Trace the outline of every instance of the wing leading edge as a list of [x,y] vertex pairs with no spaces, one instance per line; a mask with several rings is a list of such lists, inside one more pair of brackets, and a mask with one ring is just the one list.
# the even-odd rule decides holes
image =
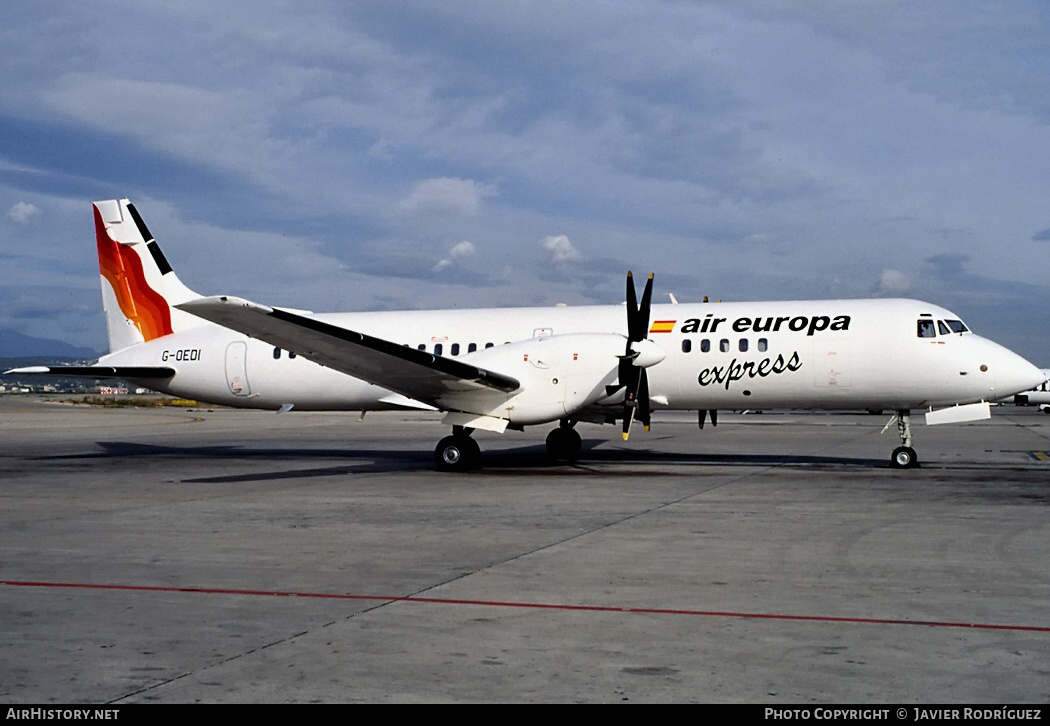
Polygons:
[[348,329],[311,317],[229,296],[212,296],[186,302],[175,306],[210,321],[290,351],[322,365],[423,402],[445,409],[460,408],[455,399],[478,394],[495,394],[501,399],[520,388],[520,382],[512,377],[475,366],[467,362],[438,356],[403,345]]

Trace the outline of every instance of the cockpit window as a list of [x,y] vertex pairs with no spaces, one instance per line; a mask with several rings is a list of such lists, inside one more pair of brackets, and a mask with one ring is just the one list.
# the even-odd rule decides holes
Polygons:
[[952,332],[958,333],[969,332],[968,329],[962,321],[958,320],[946,320],[945,322]]
[[919,319],[917,322],[917,335],[921,338],[932,338],[936,337],[936,331],[934,321],[929,319]]
[[940,335],[949,335],[950,331],[948,327],[944,321],[938,321],[938,331]]

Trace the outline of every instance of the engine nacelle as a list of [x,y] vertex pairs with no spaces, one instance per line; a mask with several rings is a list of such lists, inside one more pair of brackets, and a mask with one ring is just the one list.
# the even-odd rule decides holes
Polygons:
[[622,334],[595,334],[554,335],[501,345],[464,356],[462,360],[490,370],[512,376],[521,382],[521,390],[496,409],[481,413],[507,419],[514,425],[530,425],[571,418],[573,413],[607,397],[606,386],[617,383],[619,357],[624,354],[626,339]]

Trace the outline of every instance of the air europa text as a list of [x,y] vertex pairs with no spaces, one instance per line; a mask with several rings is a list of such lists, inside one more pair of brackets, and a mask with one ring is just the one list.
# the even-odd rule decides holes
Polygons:
[[[739,317],[730,324],[732,331],[737,333],[752,332],[777,332],[783,330],[798,332],[805,331],[809,337],[822,330],[841,331],[849,330],[851,320],[850,316],[826,316],[822,316]],[[684,320],[680,333],[716,333],[721,323],[727,323],[729,319],[714,317],[714,314],[709,314],[702,319],[696,318]]]

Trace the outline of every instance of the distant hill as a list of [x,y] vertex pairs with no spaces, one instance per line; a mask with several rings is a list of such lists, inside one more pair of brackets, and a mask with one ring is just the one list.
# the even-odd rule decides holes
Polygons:
[[44,357],[58,356],[80,358],[97,357],[98,353],[88,348],[71,345],[63,341],[31,337],[14,331],[6,330],[0,330],[0,357],[31,357],[35,356]]

